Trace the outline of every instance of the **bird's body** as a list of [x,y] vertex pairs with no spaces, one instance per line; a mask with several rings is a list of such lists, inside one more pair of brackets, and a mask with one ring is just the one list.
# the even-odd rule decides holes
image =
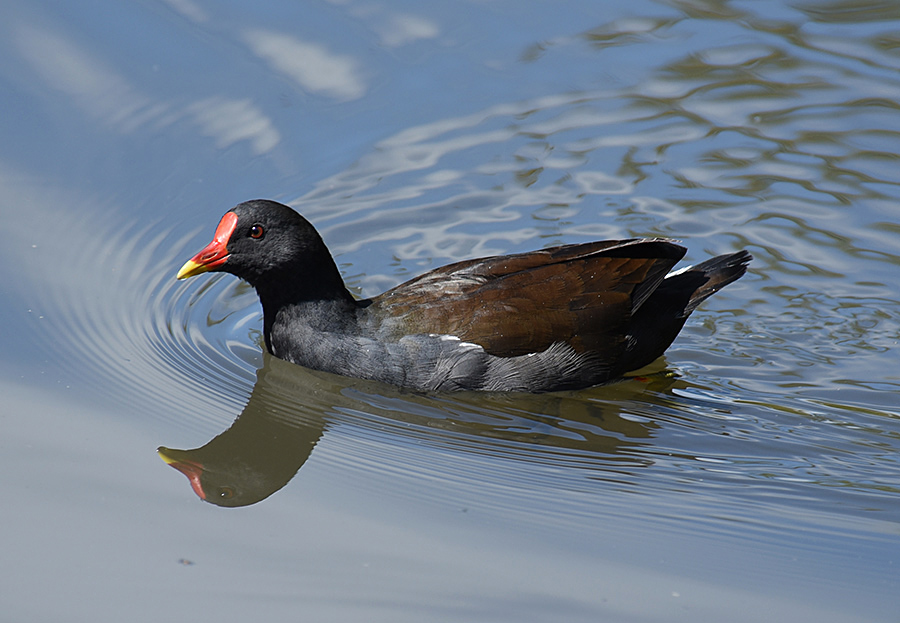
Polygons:
[[686,250],[668,239],[631,239],[562,246],[533,252],[463,261],[428,272],[371,299],[357,300],[349,293],[328,250],[311,224],[289,207],[261,199],[240,204],[224,216],[211,243],[183,267],[178,276],[183,278],[211,270],[226,271],[248,280],[256,289],[263,307],[265,344],[274,356],[310,368],[422,390],[548,391],[581,388],[613,380],[658,358],[677,336],[689,314],[707,297],[744,274],[751,256],[745,251],[717,257],[674,273],[669,272]]

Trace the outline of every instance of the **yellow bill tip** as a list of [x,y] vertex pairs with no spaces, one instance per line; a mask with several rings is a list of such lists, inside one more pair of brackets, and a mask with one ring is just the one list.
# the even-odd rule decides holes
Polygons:
[[172,455],[174,454],[172,450],[168,448],[160,446],[157,450],[157,452],[160,457],[165,463],[171,465],[179,460]]
[[210,266],[198,263],[192,260],[188,260],[181,268],[175,277],[179,280],[186,279],[208,271]]

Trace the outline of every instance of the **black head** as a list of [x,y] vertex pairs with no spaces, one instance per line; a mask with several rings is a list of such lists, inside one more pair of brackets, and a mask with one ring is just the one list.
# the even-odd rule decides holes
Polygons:
[[310,222],[288,206],[269,200],[253,200],[239,204],[223,216],[217,228],[213,241],[198,253],[182,267],[177,276],[182,279],[210,271],[228,272],[246,280],[258,290],[261,296],[270,295],[284,302],[292,298],[344,296],[345,289],[336,266],[321,237]]

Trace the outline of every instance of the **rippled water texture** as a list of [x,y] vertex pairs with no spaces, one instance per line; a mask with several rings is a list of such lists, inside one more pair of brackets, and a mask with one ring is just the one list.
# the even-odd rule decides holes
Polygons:
[[[89,596],[119,595],[100,609],[102,620],[150,620],[146,592],[186,613],[202,608],[220,618],[348,620],[896,620],[900,547],[900,299],[897,289],[900,261],[900,7],[874,2],[679,1],[431,6],[358,2],[242,7],[174,1],[73,7],[13,2],[0,7],[0,129],[0,227],[4,231],[3,368],[9,397],[5,446],[10,528],[18,531],[2,571],[16,588],[0,597],[0,608],[23,620],[59,620],[60,608],[35,598],[31,585]],[[289,202],[318,226],[355,294],[369,296],[449,261],[603,238],[662,236],[682,239],[690,262],[744,248],[756,257],[747,276],[703,303],[666,356],[640,379],[560,395],[422,395],[300,369],[261,354],[261,315],[254,291],[227,274],[175,282],[177,267],[209,240],[223,211],[258,195]],[[206,504],[152,452],[160,444],[174,457],[203,464]],[[93,561],[92,581],[70,579],[84,559]],[[168,582],[192,570],[190,593]],[[127,547],[108,536],[128,526]]]

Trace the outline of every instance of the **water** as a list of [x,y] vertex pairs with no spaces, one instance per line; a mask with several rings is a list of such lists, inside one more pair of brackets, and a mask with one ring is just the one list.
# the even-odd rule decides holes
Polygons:
[[[64,5],[13,1],[0,6],[0,204],[3,348],[2,620],[157,620],[161,612],[221,620],[446,621],[897,620],[900,540],[898,220],[900,8],[878,2],[625,2],[548,4],[276,3],[251,7],[188,1]],[[448,261],[594,239],[661,235],[683,239],[691,262],[745,247],[756,256],[748,275],[702,305],[668,353],[646,377],[607,387],[550,396],[424,396],[299,369],[260,354],[261,315],[253,291],[228,275],[174,281],[178,267],[208,240],[223,211],[253,196],[289,201],[320,228],[354,293],[367,297]],[[200,502],[183,477],[158,459],[157,445],[191,451],[207,445],[221,460],[220,484],[246,506],[234,510]]]

